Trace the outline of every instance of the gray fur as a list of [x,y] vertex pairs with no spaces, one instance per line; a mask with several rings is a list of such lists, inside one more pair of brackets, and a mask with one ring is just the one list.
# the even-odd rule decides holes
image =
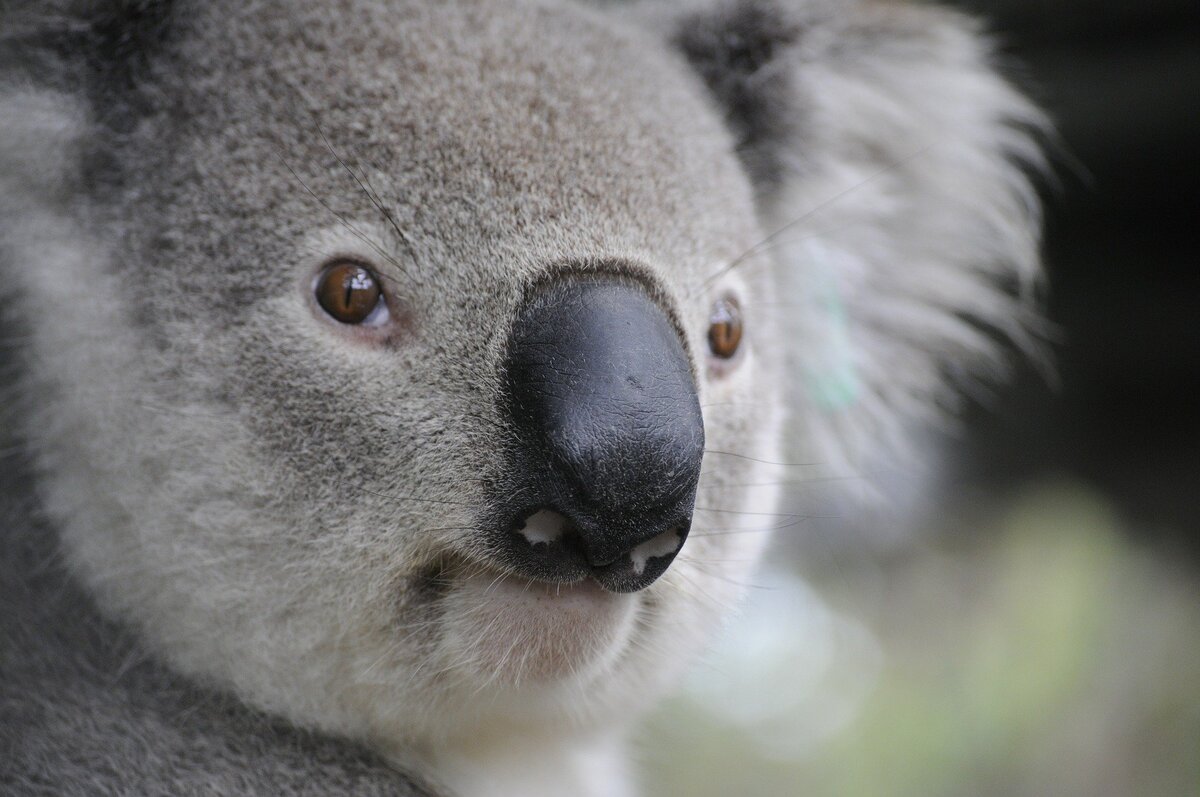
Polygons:
[[[1041,118],[989,68],[987,49],[967,19],[937,10],[883,2],[697,2],[590,8],[558,0],[411,2],[297,0],[291,4],[109,1],[13,4],[0,19],[0,287],[17,374],[14,427],[20,453],[7,465],[3,635],[0,774],[17,788],[178,794],[211,788],[230,793],[424,793],[399,771],[460,794],[628,794],[620,738],[629,721],[664,691],[736,599],[765,540],[785,457],[820,462],[841,475],[866,467],[884,450],[914,456],[906,431],[947,402],[946,373],[999,362],[990,328],[1021,338],[1023,313],[1008,287],[1036,279],[1037,207],[1019,164],[1038,162],[1028,132]],[[505,337],[524,292],[549,272],[635,274],[681,327],[697,371],[708,446],[692,535],[670,571],[602,622],[563,629],[492,588],[502,581],[478,530],[514,434],[498,408]],[[389,287],[399,323],[386,340],[366,342],[323,318],[310,297],[313,274],[329,257],[369,260]],[[705,357],[709,306],[720,296],[737,296],[747,315],[747,340],[733,362]]]
[[5,645],[0,651],[0,793],[7,795],[44,795],[58,797],[99,797],[103,795],[190,795],[221,794],[418,796],[431,793],[362,747],[310,733],[249,709],[227,696],[193,684],[161,667],[126,630],[101,617],[90,600],[64,574],[53,531],[20,496],[31,494],[25,464],[10,454],[0,475],[4,499],[0,512],[0,637]]

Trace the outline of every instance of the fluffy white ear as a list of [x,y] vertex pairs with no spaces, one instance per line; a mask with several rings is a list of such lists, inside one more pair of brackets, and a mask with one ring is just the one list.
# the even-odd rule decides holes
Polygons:
[[840,475],[866,475],[878,462],[916,462],[912,433],[940,420],[958,392],[976,376],[993,377],[1004,371],[1004,338],[1028,347],[1033,314],[1027,301],[1039,274],[1039,204],[1027,174],[1043,166],[1037,138],[1047,128],[1043,116],[996,72],[988,42],[972,19],[940,8],[883,1],[799,2],[743,0],[718,4],[680,20],[676,40],[728,112],[746,166],[758,186],[765,226],[772,234],[759,248],[776,262],[787,288],[780,312],[787,323],[787,345],[794,354],[790,376],[800,449],[794,454]]

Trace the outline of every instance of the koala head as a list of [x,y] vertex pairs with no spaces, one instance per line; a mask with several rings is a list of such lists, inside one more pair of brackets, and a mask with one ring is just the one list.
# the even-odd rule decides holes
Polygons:
[[971,24],[951,13],[879,2],[757,1],[586,7],[556,0],[413,2],[296,0],[284,11],[253,3],[90,3],[10,12],[14,62],[5,64],[0,131],[3,290],[22,334],[22,430],[37,458],[45,507],[61,528],[64,556],[100,603],[175,668],[297,722],[399,750],[473,744],[491,736],[581,733],[622,721],[663,691],[737,598],[768,535],[786,459],[797,457],[849,469],[943,402],[945,375],[992,353],[992,330],[1016,330],[1011,284],[1031,276],[1036,257],[1035,204],[1016,161],[1036,159],[1026,131],[1038,117],[992,70]]

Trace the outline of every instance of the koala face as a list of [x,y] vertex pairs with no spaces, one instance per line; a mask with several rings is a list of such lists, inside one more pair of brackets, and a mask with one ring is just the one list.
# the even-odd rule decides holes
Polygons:
[[784,458],[854,469],[944,399],[943,376],[994,352],[983,326],[1020,335],[1006,284],[1036,268],[1036,203],[1014,161],[1038,159],[1026,131],[1039,116],[986,66],[986,50],[959,16],[887,3],[739,2],[602,11],[558,2],[297,2],[283,14],[253,3],[120,3],[90,22],[92,59],[3,83],[0,140],[3,290],[23,331],[23,433],[38,463],[43,504],[60,529],[66,559],[103,607],[133,627],[173,667],[300,724],[366,740],[399,756],[484,745],[496,738],[548,739],[620,725],[664,690],[736,598],[768,535]]
[[55,420],[42,437],[50,505],[63,517],[68,557],[110,611],[133,622],[175,666],[303,723],[371,739],[429,739],[523,726],[545,733],[631,713],[667,683],[733,600],[764,538],[761,519],[739,534],[740,512],[771,509],[770,491],[738,486],[771,482],[783,406],[771,373],[772,320],[755,305],[772,291],[772,271],[751,257],[737,270],[722,268],[762,239],[751,187],[734,153],[731,135],[687,65],[633,30],[606,24],[585,10],[532,7],[498,15],[486,4],[347,4],[335,17],[317,2],[275,19],[253,6],[198,6],[171,34],[169,102],[121,144],[123,184],[95,222],[104,244],[65,239],[53,280],[30,279],[32,304],[65,311],[35,342]]

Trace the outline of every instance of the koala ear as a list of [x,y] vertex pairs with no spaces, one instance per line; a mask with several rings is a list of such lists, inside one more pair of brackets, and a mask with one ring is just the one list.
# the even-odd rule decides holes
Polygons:
[[672,37],[724,110],[748,174],[757,188],[764,227],[770,234],[759,249],[778,266],[790,306],[782,310],[791,360],[792,399],[806,460],[816,456],[834,472],[863,475],[880,464],[913,461],[912,432],[927,427],[977,375],[993,377],[1005,370],[1004,338],[1035,349],[1028,297],[1038,280],[1040,208],[1027,174],[1044,166],[1037,138],[1048,129],[1043,116],[996,73],[988,43],[972,19],[944,9],[875,0],[798,3],[766,0],[733,0],[678,16]]
[[[46,192],[67,194],[80,188],[79,181],[115,180],[114,165],[103,154],[161,101],[144,78],[153,60],[169,41],[173,3],[168,0],[10,0],[0,3],[0,71],[6,79],[0,86],[0,183],[18,200]],[[18,180],[24,186],[19,192],[12,188]]]
[[39,84],[54,84],[66,81],[70,84],[59,88],[75,88],[74,83],[87,78],[88,73],[98,73],[105,82],[125,82],[135,79],[142,62],[168,35],[173,4],[170,0],[9,0],[0,11],[0,41],[10,66],[25,65]]
[[737,151],[760,193],[778,187],[785,161],[791,157],[799,136],[801,108],[795,93],[796,77],[790,63],[803,31],[798,15],[787,12],[775,2],[742,0],[688,13],[674,23],[673,41],[702,78],[726,115],[726,121],[736,139]]

